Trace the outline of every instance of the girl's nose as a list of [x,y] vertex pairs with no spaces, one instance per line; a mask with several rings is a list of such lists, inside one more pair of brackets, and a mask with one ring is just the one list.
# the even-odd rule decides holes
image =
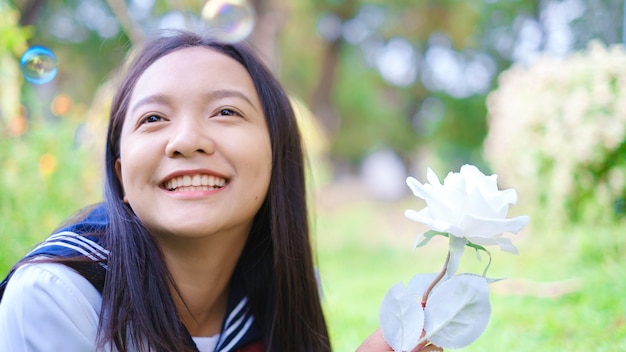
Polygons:
[[178,121],[177,126],[171,129],[171,135],[165,151],[168,157],[191,157],[197,154],[213,154],[215,150],[215,145],[206,126],[202,126],[192,118],[184,118]]

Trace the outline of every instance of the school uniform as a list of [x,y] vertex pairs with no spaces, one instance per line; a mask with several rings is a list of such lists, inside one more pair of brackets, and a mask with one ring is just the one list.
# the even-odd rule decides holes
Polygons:
[[[88,235],[104,230],[108,223],[106,210],[100,204],[83,221],[65,228],[50,237],[28,254],[25,258],[35,258],[34,261],[12,270],[0,284],[0,351],[23,352],[76,352],[95,351],[95,346],[102,299],[101,292],[107,270],[106,262],[109,252],[98,243],[98,236]],[[260,352],[264,350],[261,342],[261,334],[252,314],[236,270],[230,285],[227,312],[220,335],[210,337],[186,337],[191,339],[199,352]],[[82,255],[92,259],[93,264],[81,266],[79,271],[60,263],[38,263],[36,258],[47,256],[73,257]]]

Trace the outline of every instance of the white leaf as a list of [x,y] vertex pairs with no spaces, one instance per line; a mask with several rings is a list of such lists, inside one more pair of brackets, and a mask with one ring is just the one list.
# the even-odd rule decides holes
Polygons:
[[408,284],[407,288],[410,293],[419,299],[423,299],[423,295],[427,288],[428,288],[438,275],[438,273],[430,273],[428,274],[418,274],[412,277]]
[[452,277],[438,285],[431,294],[426,306],[424,328],[426,332],[426,338],[432,343],[445,349],[455,349],[464,347],[474,342],[482,333],[485,329],[489,320],[491,311],[487,280],[481,276],[470,274],[464,274]]
[[401,283],[399,283],[391,287],[383,299],[380,310],[380,321],[382,334],[387,343],[396,351],[410,351],[417,345],[423,330],[424,318],[424,313],[421,304],[416,296]]

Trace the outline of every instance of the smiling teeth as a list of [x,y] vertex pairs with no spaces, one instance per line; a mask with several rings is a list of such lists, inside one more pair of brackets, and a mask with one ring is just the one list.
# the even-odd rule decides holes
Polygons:
[[165,188],[170,191],[201,191],[218,189],[224,186],[226,182],[225,179],[210,175],[199,175],[192,175],[194,176],[187,175],[176,177],[165,182],[164,187]]

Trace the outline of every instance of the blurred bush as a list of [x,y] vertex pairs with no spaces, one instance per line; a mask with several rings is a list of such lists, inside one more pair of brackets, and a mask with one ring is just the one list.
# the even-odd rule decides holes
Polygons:
[[77,134],[84,113],[71,104],[71,99],[65,95],[57,95],[51,106],[45,108],[54,119],[46,119],[35,109],[27,110],[26,106],[43,104],[42,100],[32,93],[33,87],[24,86],[24,80],[20,71],[19,57],[27,48],[27,39],[32,31],[30,27],[22,27],[18,25],[19,14],[9,3],[1,1],[0,6],[0,215],[0,269],[5,270],[37,243],[44,238],[66,218],[79,208],[100,199],[100,171],[92,149],[79,146]]
[[499,78],[499,88],[488,96],[489,129],[485,144],[485,155],[503,184],[515,187],[520,193],[520,202],[533,208],[537,216],[549,221],[592,222],[623,217],[626,192],[626,53],[621,45],[607,47],[593,41],[586,50],[561,58],[546,56],[541,57],[528,67],[517,65],[503,72]]
[[2,217],[0,224],[0,269],[6,269],[37,243],[44,238],[79,208],[98,201],[101,197],[101,174],[98,162],[91,149],[77,146],[74,137],[77,125],[75,121],[61,120],[54,123],[32,123],[22,135],[0,139],[0,213]]
[[32,31],[27,27],[18,27],[19,12],[12,7],[9,3],[2,1],[0,4],[0,137],[8,133],[14,134],[19,133],[24,122],[20,113],[20,88],[22,80],[19,64],[19,55],[26,50],[26,40]]

